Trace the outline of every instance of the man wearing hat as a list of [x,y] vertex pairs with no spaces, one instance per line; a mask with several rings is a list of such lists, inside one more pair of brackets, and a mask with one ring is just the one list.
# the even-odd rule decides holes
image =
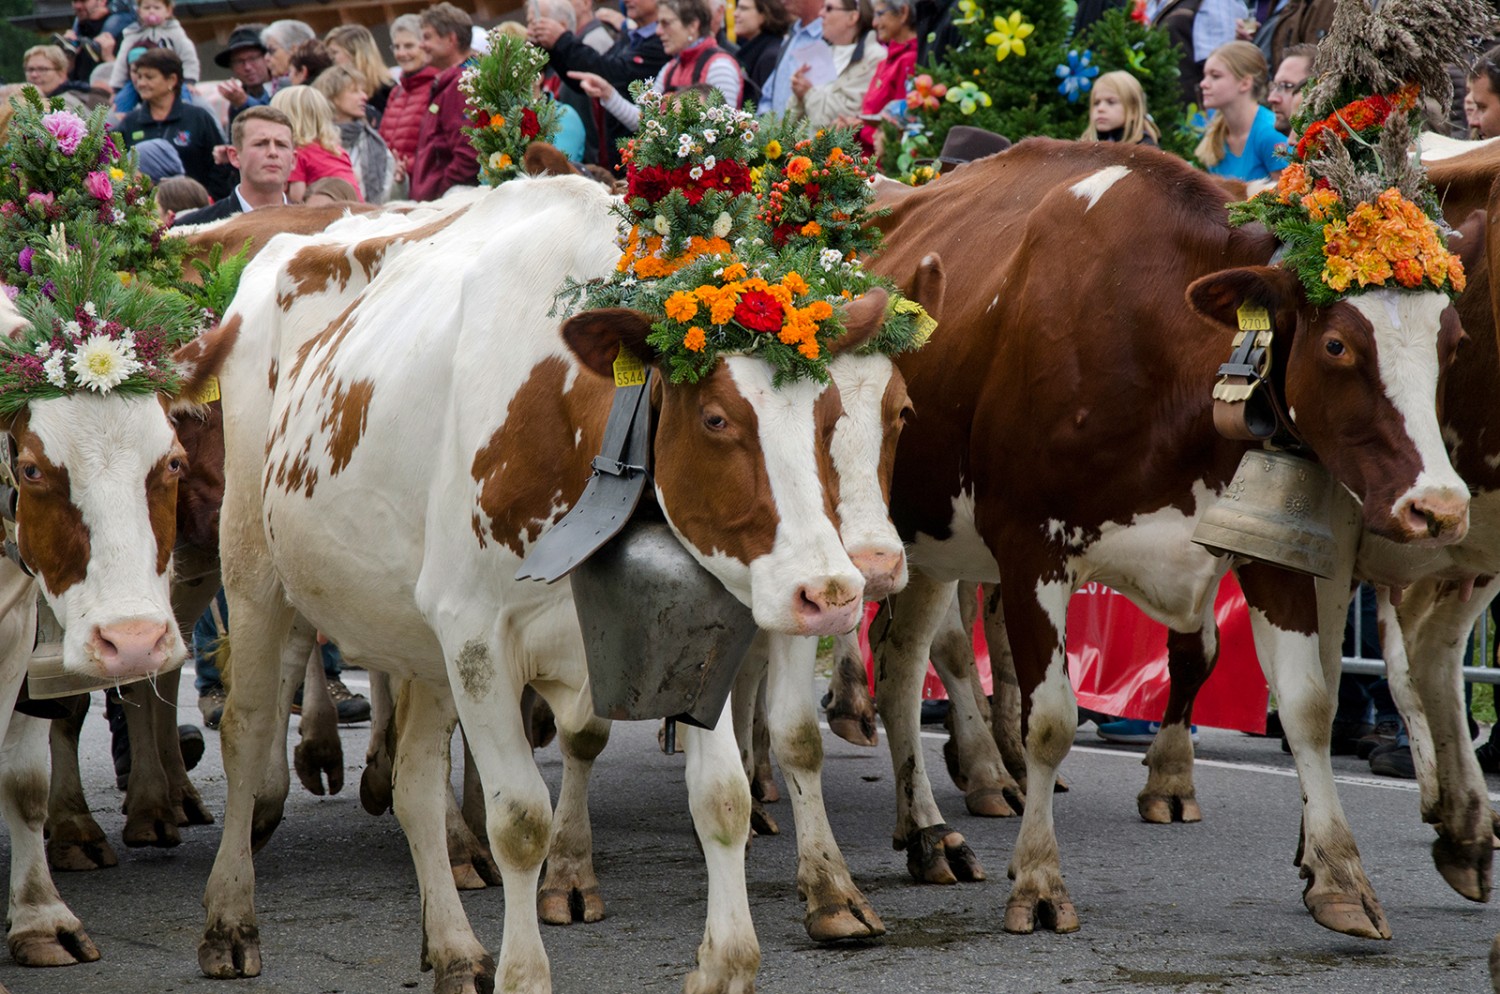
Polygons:
[[215,56],[215,63],[232,71],[234,78],[219,84],[218,90],[229,106],[229,119],[232,124],[236,115],[248,107],[268,105],[273,92],[266,57],[268,51],[260,39],[260,27],[253,25],[241,25],[232,30],[227,46]]

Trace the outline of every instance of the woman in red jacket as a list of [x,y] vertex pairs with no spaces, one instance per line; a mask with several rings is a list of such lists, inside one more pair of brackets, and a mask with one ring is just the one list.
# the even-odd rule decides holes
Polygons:
[[403,74],[388,98],[379,130],[396,159],[396,182],[404,186],[413,163],[422,117],[427,112],[432,84],[437,75],[436,69],[427,64],[427,57],[421,46],[421,27],[417,14],[407,14],[394,19],[390,32],[393,57]]
[[880,126],[870,119],[879,116],[889,103],[905,99],[908,79],[913,73],[917,57],[917,37],[915,27],[915,6],[913,0],[874,0],[875,25],[878,41],[886,47],[886,58],[877,68],[861,107],[861,119],[866,122],[859,132],[859,139],[866,153],[874,152],[874,139]]

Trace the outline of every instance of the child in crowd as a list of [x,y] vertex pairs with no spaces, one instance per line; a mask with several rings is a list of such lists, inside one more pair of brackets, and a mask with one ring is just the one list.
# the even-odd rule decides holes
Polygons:
[[359,201],[359,192],[345,180],[330,177],[324,177],[309,185],[304,200],[304,206],[314,207],[331,206],[338,204]]
[[271,106],[287,115],[291,122],[293,142],[296,148],[296,160],[289,178],[287,195],[290,203],[303,203],[308,185],[323,177],[330,176],[346,180],[359,192],[359,184],[348,154],[342,147],[338,130],[334,123],[334,109],[326,97],[311,86],[297,85],[279,91],[272,97]]
[[1127,71],[1118,70],[1103,74],[1094,81],[1091,92],[1090,123],[1080,140],[1101,141],[1157,145],[1161,134],[1147,112],[1145,93],[1139,81]]
[[110,87],[114,94],[114,108],[121,113],[127,113],[137,105],[138,98],[130,79],[130,67],[141,52],[151,48],[164,47],[178,54],[183,66],[183,84],[190,86],[199,80],[201,69],[195,45],[173,13],[173,0],[139,0],[136,6],[137,23],[124,29],[119,48],[120,55],[113,63],[110,79]]
[[170,223],[170,217],[210,205],[212,201],[205,187],[197,181],[187,176],[179,175],[163,179],[155,188],[155,197],[158,213],[166,223]]

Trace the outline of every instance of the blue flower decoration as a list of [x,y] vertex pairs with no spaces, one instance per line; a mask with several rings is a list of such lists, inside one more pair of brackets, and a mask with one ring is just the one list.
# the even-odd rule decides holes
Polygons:
[[1099,75],[1100,69],[1092,64],[1092,51],[1086,50],[1080,54],[1076,49],[1068,52],[1067,63],[1056,66],[1055,73],[1061,81],[1058,86],[1058,91],[1064,95],[1070,103],[1076,103],[1082,95],[1090,91],[1093,79]]

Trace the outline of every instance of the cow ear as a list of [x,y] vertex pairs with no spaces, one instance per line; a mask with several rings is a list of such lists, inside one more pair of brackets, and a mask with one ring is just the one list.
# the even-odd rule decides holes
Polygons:
[[217,328],[196,338],[177,349],[173,357],[177,367],[179,391],[168,406],[169,413],[175,413],[181,409],[200,405],[205,395],[213,393],[212,382],[220,371],[238,337],[241,319],[237,314],[231,316]]
[[907,296],[921,306],[934,321],[940,321],[944,303],[945,289],[945,274],[941,257],[934,253],[924,257],[918,267]]
[[1457,253],[1467,273],[1475,272],[1480,265],[1485,253],[1488,218],[1487,210],[1477,208],[1459,225],[1455,236],[1450,236],[1449,249]]
[[577,175],[576,171],[563,153],[549,143],[535,142],[527,147],[523,157],[523,169],[529,176],[566,176]]
[[888,304],[888,293],[876,286],[843,307],[844,333],[831,343],[828,350],[831,355],[836,355],[857,349],[871,339],[883,325]]
[[585,367],[602,376],[612,377],[614,362],[622,345],[643,361],[655,361],[656,353],[645,341],[651,330],[651,318],[640,312],[623,308],[608,308],[587,311],[569,318],[560,330],[564,341]]
[[1297,310],[1305,299],[1300,283],[1295,275],[1281,267],[1255,266],[1220,271],[1198,279],[1189,286],[1186,293],[1188,303],[1199,316],[1234,331],[1239,329],[1238,309],[1247,304],[1264,307],[1277,317],[1277,327],[1283,326],[1287,312]]

